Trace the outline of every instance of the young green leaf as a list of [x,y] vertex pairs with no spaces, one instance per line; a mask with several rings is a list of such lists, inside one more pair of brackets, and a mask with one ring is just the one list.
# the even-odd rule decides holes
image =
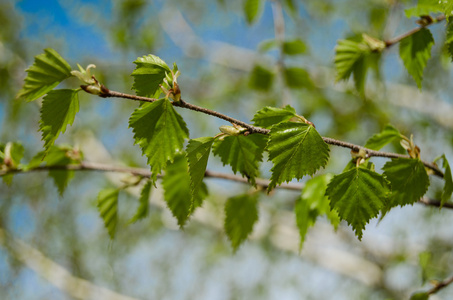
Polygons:
[[295,208],[296,222],[299,230],[300,238],[300,243],[299,250],[301,250],[307,233],[309,228],[314,225],[318,216],[325,214],[327,214],[334,226],[338,225],[340,221],[336,211],[330,209],[329,199],[325,194],[327,186],[333,176],[330,174],[325,174],[313,178],[307,181],[303,189],[300,198],[296,199]]
[[297,89],[306,88],[310,88],[314,85],[313,84],[307,71],[304,69],[296,67],[293,67],[289,68],[285,68],[284,71],[284,77],[286,85],[290,88]]
[[52,90],[44,97],[41,109],[40,131],[42,132],[42,139],[44,142],[44,147],[47,151],[54,143],[60,133],[64,133],[68,125],[72,125],[76,114],[79,110],[78,90],[66,89]]
[[255,65],[252,71],[251,72],[249,82],[249,86],[253,89],[261,91],[269,91],[269,90],[272,86],[274,75],[271,71],[259,65]]
[[395,140],[401,139],[401,135],[397,129],[390,124],[389,124],[385,126],[385,128],[379,133],[374,135],[366,142],[365,147],[374,150],[379,150],[386,145],[394,141]]
[[341,80],[345,80],[349,79],[350,75],[357,70],[360,70],[360,65],[363,64],[364,57],[370,53],[370,47],[364,43],[351,40],[339,40],[337,45],[335,49],[335,66],[337,74],[336,79],[337,81]]
[[268,188],[269,192],[279,183],[291,181],[293,178],[300,179],[305,175],[312,175],[320,168],[325,166],[329,157],[329,148],[322,138],[313,126],[303,123],[289,122],[285,122],[276,125],[271,128],[270,137],[268,143],[269,158],[273,163],[271,181]]
[[166,77],[166,73],[171,73],[170,69],[166,63],[158,57],[150,54],[146,56],[140,57],[134,62],[136,65],[136,69],[131,73],[134,78],[134,83],[132,89],[136,90],[136,94],[140,96],[153,97],[158,97],[155,93],[160,94],[159,89],[159,85],[163,83],[164,78]]
[[282,52],[287,55],[298,55],[306,53],[307,49],[306,45],[302,40],[298,39],[294,39],[294,40],[285,41],[282,45]]
[[213,153],[221,158],[223,165],[227,164],[231,166],[234,173],[238,172],[249,179],[249,181],[255,186],[255,179],[258,175],[258,163],[262,161],[262,156],[266,143],[266,136],[259,134],[254,134],[246,136],[242,135],[234,136],[228,136],[221,140],[215,141]]
[[328,185],[326,193],[331,201],[330,204],[332,209],[336,209],[341,219],[346,220],[353,228],[359,240],[362,238],[362,232],[369,220],[377,216],[380,210],[384,208],[386,201],[387,190],[385,180],[383,176],[366,168],[360,167],[356,167],[345,172],[335,176]]
[[439,13],[443,12],[446,7],[444,3],[448,1],[431,0],[418,0],[418,3],[416,7],[410,8],[405,10],[405,13],[407,18],[424,16],[428,16],[434,13]]
[[145,103],[133,112],[129,120],[129,127],[133,128],[135,143],[141,147],[143,154],[147,156],[149,164],[151,167],[153,181],[157,178],[157,174],[166,166],[168,161],[172,162],[176,154],[180,152],[183,148],[184,139],[188,137],[188,130],[184,121],[180,115],[175,110],[171,102],[167,99],[161,99],[151,103]]
[[385,177],[391,184],[392,193],[389,200],[389,208],[399,205],[402,206],[415,203],[425,194],[429,185],[429,177],[422,162],[418,159],[413,159],[400,158],[396,159],[393,159],[385,164],[383,168]]
[[443,159],[444,175],[444,180],[445,182],[441,197],[441,207],[451,198],[453,191],[453,180],[450,166],[448,161],[445,155],[442,156]]
[[204,176],[206,169],[208,160],[212,145],[215,139],[211,137],[203,137],[199,138],[190,140],[187,147],[187,158],[189,167],[189,171],[191,186],[191,193],[194,198],[198,193],[198,191],[203,181]]
[[147,217],[149,212],[149,199],[151,191],[152,185],[152,181],[148,180],[143,187],[139,198],[139,206],[137,210],[135,215],[129,220],[129,223],[134,223],[138,221]]
[[257,204],[258,194],[256,193],[252,195],[246,194],[233,197],[228,199],[225,205],[225,221],[224,225],[225,231],[230,241],[234,251],[237,251],[238,247],[242,244],[253,230],[253,226],[258,220],[258,209]]
[[423,76],[423,72],[427,64],[428,59],[431,57],[431,49],[434,44],[434,40],[432,34],[427,28],[423,28],[415,33],[401,40],[399,50],[400,56],[409,74],[413,77],[416,82],[418,87],[421,89],[421,84]]
[[265,128],[269,128],[279,123],[283,122],[288,121],[292,118],[297,116],[296,111],[290,106],[288,105],[283,108],[265,107],[258,111],[257,112],[252,120],[254,122],[254,126],[262,127]]
[[104,222],[106,228],[107,228],[110,238],[113,239],[115,235],[118,218],[117,211],[118,207],[118,203],[119,189],[104,189],[99,192],[97,199],[97,205],[100,215]]
[[50,48],[46,48],[44,53],[36,56],[34,63],[30,68],[26,70],[27,74],[24,85],[20,92],[18,93],[17,98],[23,98],[27,101],[32,101],[37,99],[51,90],[59,84],[63,80],[71,76],[71,67],[56,51]]
[[208,194],[206,185],[202,182],[199,187],[196,195],[192,196],[191,178],[190,177],[186,157],[182,155],[177,155],[173,163],[168,165],[166,172],[162,180],[162,184],[164,189],[164,197],[168,207],[177,220],[180,227],[183,227],[191,215],[197,207],[201,206],[203,200]]
[[259,19],[260,15],[262,12],[263,0],[244,0],[244,7],[243,7],[247,23],[251,24],[257,20]]

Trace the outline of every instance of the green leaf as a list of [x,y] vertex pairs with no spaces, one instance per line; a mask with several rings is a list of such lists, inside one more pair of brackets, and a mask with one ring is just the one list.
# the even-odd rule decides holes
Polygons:
[[292,118],[297,116],[296,111],[291,106],[287,105],[286,107],[282,108],[269,107],[265,107],[258,111],[257,112],[252,120],[254,122],[254,126],[262,127],[265,128],[269,128],[279,123],[283,122],[288,121]]
[[339,40],[335,50],[335,57],[336,79],[337,81],[350,79],[349,78],[351,74],[360,70],[363,63],[364,57],[370,53],[370,47],[364,43],[351,40]]
[[115,235],[118,218],[117,210],[118,208],[118,203],[119,189],[104,189],[99,192],[97,199],[97,205],[100,215],[104,222],[106,228],[107,228],[110,238],[113,239]]
[[247,136],[242,135],[234,136],[228,136],[221,140],[217,141],[214,145],[214,154],[220,157],[223,165],[227,164],[231,166],[234,173],[238,172],[249,179],[249,181],[255,186],[255,179],[258,175],[259,172],[258,167],[258,163],[262,161],[263,153],[266,143],[266,136],[259,134],[252,134]]
[[202,137],[200,138],[190,140],[187,147],[187,158],[189,167],[189,171],[191,186],[192,187],[191,192],[192,196],[198,195],[198,191],[203,181],[211,148],[215,138],[209,137]]
[[72,125],[76,114],[79,110],[78,90],[66,89],[52,90],[44,97],[41,109],[40,131],[42,132],[42,139],[44,142],[44,148],[47,150],[54,144],[60,133],[64,133],[68,125]]
[[139,206],[137,210],[135,215],[129,220],[129,223],[134,223],[138,221],[147,217],[149,212],[149,199],[151,191],[152,185],[152,181],[148,180],[143,187],[139,198]]
[[274,164],[272,171],[271,181],[268,188],[269,192],[278,184],[291,181],[293,178],[300,179],[305,175],[312,175],[320,168],[326,166],[329,156],[329,148],[322,138],[313,126],[303,123],[289,122],[285,122],[276,125],[271,128],[269,141],[268,144],[269,158]]
[[263,0],[244,0],[244,5],[243,7],[245,15],[246,20],[248,24],[251,24],[259,19],[263,9]]
[[410,300],[428,300],[429,298],[429,294],[426,292],[417,292],[413,294],[412,294],[410,298]]
[[435,13],[445,12],[444,11],[446,7],[444,3],[447,1],[431,0],[418,0],[418,3],[416,7],[410,8],[405,10],[406,18],[425,16]]
[[298,39],[294,39],[294,40],[285,41],[282,46],[282,50],[284,54],[289,55],[298,55],[306,53],[307,49],[306,45],[302,40]]
[[453,182],[451,170],[449,163],[445,155],[442,156],[443,160],[443,168],[445,169],[444,174],[444,180],[445,182],[441,197],[441,209],[445,203],[451,198],[453,191]]
[[249,82],[249,86],[253,89],[261,91],[268,91],[272,87],[274,76],[273,72],[272,72],[265,68],[258,65],[257,66],[256,64],[251,72]]
[[166,77],[166,73],[171,73],[170,69],[166,63],[158,57],[152,54],[137,58],[134,62],[136,65],[136,69],[131,73],[134,78],[134,83],[132,89],[136,90],[136,94],[140,96],[153,97],[158,97],[158,94],[160,94],[160,90],[159,85],[163,83],[164,78]]
[[391,183],[392,192],[389,203],[389,208],[399,205],[402,206],[415,203],[425,194],[429,185],[429,177],[422,162],[418,159],[413,159],[400,158],[396,159],[393,159],[385,164],[383,168],[386,179]]
[[296,67],[293,67],[289,68],[285,68],[284,71],[284,77],[286,85],[290,88],[297,89],[306,88],[310,88],[314,85],[313,84],[307,71],[304,69]]
[[56,51],[50,48],[46,48],[44,53],[36,56],[34,63],[30,68],[26,70],[27,74],[24,85],[20,92],[18,93],[17,98],[23,98],[27,101],[32,101],[37,99],[57,86],[63,80],[71,76],[71,67]]
[[161,99],[151,103],[145,103],[133,112],[129,120],[129,126],[133,129],[135,142],[141,147],[142,153],[148,157],[148,163],[151,167],[153,181],[157,178],[157,174],[166,167],[168,161],[172,162],[176,154],[183,150],[184,139],[188,137],[188,130],[184,121],[180,115],[175,110],[171,102],[167,99]]
[[252,195],[247,194],[236,196],[228,199],[225,205],[225,221],[224,225],[225,231],[230,241],[234,251],[237,251],[238,247],[246,240],[248,236],[253,230],[253,226],[258,220],[258,211],[257,204],[258,194],[256,193]]
[[336,209],[341,219],[346,220],[352,227],[360,241],[362,237],[362,232],[369,220],[377,216],[380,210],[383,209],[386,203],[386,195],[388,191],[386,187],[386,183],[383,176],[366,168],[360,167],[356,167],[345,172],[335,176],[328,185],[326,193],[331,201],[330,204],[332,209]]
[[162,184],[164,189],[164,197],[168,207],[177,220],[180,227],[183,227],[192,213],[194,212],[197,207],[201,206],[203,200],[208,194],[206,185],[202,182],[195,197],[192,197],[192,193],[191,180],[188,169],[188,164],[185,156],[179,155],[175,157],[174,163],[168,165],[166,172],[162,180]]
[[325,174],[313,178],[307,181],[301,193],[301,197],[296,200],[295,207],[296,223],[298,227],[300,236],[300,243],[299,250],[301,250],[307,233],[309,228],[314,225],[318,216],[327,214],[334,226],[338,225],[340,221],[338,215],[335,210],[330,210],[330,203],[328,198],[325,194],[327,186],[333,176],[330,174]]
[[385,128],[379,133],[374,135],[366,142],[365,147],[374,150],[379,150],[386,145],[394,141],[394,140],[401,139],[401,135],[399,131],[394,127],[390,124],[389,124],[385,126]]
[[413,77],[416,82],[418,87],[421,89],[421,84],[424,70],[427,64],[428,59],[431,57],[431,49],[434,44],[434,40],[432,34],[427,28],[423,28],[415,33],[401,40],[399,50],[400,56],[409,74]]

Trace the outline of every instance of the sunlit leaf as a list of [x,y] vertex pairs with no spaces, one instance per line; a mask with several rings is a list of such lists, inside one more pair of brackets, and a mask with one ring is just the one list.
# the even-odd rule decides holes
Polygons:
[[336,80],[347,80],[350,76],[363,62],[364,56],[369,54],[370,50],[369,46],[364,43],[351,40],[339,40],[335,49],[335,57]]
[[45,142],[44,147],[47,151],[54,143],[60,133],[64,133],[68,125],[72,125],[76,114],[79,110],[78,90],[66,89],[59,90],[55,90],[51,91],[44,97],[41,109],[40,131],[42,132],[42,140]]
[[253,230],[253,226],[258,220],[258,209],[257,204],[258,194],[249,195],[248,194],[236,196],[228,199],[225,205],[225,221],[224,225],[225,231],[230,241],[234,251],[236,251],[241,244],[246,240],[248,236]]
[[138,221],[147,217],[149,212],[149,199],[151,192],[152,185],[152,181],[148,180],[143,187],[140,194],[139,201],[139,206],[137,210],[135,215],[133,216],[129,222],[130,223],[134,223]]
[[366,224],[373,218],[377,216],[380,210],[384,208],[386,201],[387,190],[385,180],[383,176],[366,168],[360,167],[355,167],[341,174],[334,176],[327,188],[326,194],[328,195],[332,209],[336,209],[341,219],[346,220],[353,228],[357,237],[361,239]]
[[416,82],[418,87],[421,89],[421,84],[423,76],[423,72],[427,64],[428,59],[431,57],[431,49],[434,44],[434,40],[432,34],[427,28],[423,28],[415,33],[401,40],[399,50],[400,56],[409,74],[413,77]]
[[117,211],[118,207],[118,203],[119,189],[104,189],[99,192],[97,199],[97,207],[101,217],[103,219],[105,226],[108,231],[110,238],[113,239],[115,235],[118,218]]
[[394,141],[395,140],[401,139],[401,135],[398,130],[394,127],[392,125],[388,124],[381,132],[374,135],[366,142],[365,147],[374,150],[379,150],[386,145]]
[[191,186],[191,194],[194,196],[198,194],[198,191],[203,181],[211,148],[215,138],[209,137],[202,137],[200,138],[190,140],[187,147],[187,158],[189,167],[189,171]]
[[446,7],[444,3],[448,1],[430,0],[418,0],[417,6],[412,8],[406,9],[405,12],[407,18],[425,16],[432,15],[430,14],[436,13],[445,12]]
[[164,176],[162,180],[162,184],[164,189],[164,198],[170,211],[177,220],[180,227],[183,227],[191,215],[197,207],[201,206],[203,200],[208,194],[206,185],[202,182],[197,190],[197,194],[193,196],[192,195],[191,179],[189,174],[188,165],[185,155],[179,155],[175,157],[174,162],[168,165]]
[[258,164],[262,159],[264,149],[267,141],[266,136],[259,134],[253,134],[246,136],[242,135],[225,137],[223,140],[217,141],[214,145],[214,154],[220,157],[223,164],[231,166],[234,173],[238,172],[249,179],[250,183],[255,184],[255,179],[258,175]]
[[253,119],[254,125],[259,127],[268,128],[272,127],[272,126],[282,122],[288,121],[292,118],[297,116],[296,111],[291,106],[287,105],[286,107],[281,108],[269,107],[265,107],[258,111],[256,113]]
[[147,156],[149,165],[151,166],[152,178],[155,180],[157,176],[165,167],[169,161],[173,161],[175,155],[183,150],[184,139],[188,137],[188,130],[184,121],[180,115],[175,110],[171,102],[167,99],[161,99],[151,103],[145,103],[133,112],[129,120],[129,126],[133,129],[135,142],[141,147],[143,154]]
[[422,162],[418,159],[413,159],[399,158],[397,159],[393,159],[385,164],[383,168],[385,177],[391,184],[392,193],[389,200],[389,207],[393,207],[398,205],[402,206],[415,203],[425,194],[429,185],[429,177]]
[[166,73],[171,73],[170,69],[166,63],[158,57],[152,54],[137,58],[134,62],[136,65],[136,69],[132,73],[134,80],[133,88],[138,96],[157,97],[155,92],[159,93],[159,85],[163,83],[164,78],[166,77]]
[[277,185],[285,181],[288,182],[294,179],[300,179],[305,175],[312,175],[320,168],[326,166],[329,156],[329,148],[322,138],[313,126],[304,123],[288,122],[284,122],[276,125],[271,128],[270,136],[268,144],[269,158],[273,163],[271,181],[268,189],[271,190]]
[[71,76],[71,67],[56,51],[50,48],[46,48],[44,53],[36,56],[34,63],[30,68],[26,70],[27,74],[23,88],[17,95],[18,98],[23,98],[28,101],[33,101],[44,95],[58,85],[63,80]]

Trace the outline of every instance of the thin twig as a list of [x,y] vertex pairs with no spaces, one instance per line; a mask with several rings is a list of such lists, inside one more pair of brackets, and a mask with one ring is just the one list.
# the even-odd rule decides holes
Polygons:
[[[143,168],[123,167],[91,162],[82,162],[79,164],[44,166],[39,166],[26,169],[11,169],[7,171],[0,171],[0,177],[11,174],[25,174],[34,172],[38,172],[56,170],[81,171],[92,171],[107,172],[126,173],[147,178],[151,178],[151,172],[147,169]],[[237,175],[211,171],[206,169],[205,174],[205,178],[212,178],[223,179],[240,183],[249,184],[249,181],[245,178]],[[275,187],[278,189],[283,189],[296,191],[300,192],[304,188],[304,184],[292,183],[284,183]],[[418,202],[427,206],[440,207],[440,202],[441,201],[427,198],[421,198]],[[268,188],[270,181],[266,179],[256,178],[256,185],[264,190]],[[445,203],[442,207],[444,208],[453,209],[453,203]],[[161,178],[164,176],[158,173],[157,177]]]
[[[255,133],[269,135],[270,130],[248,124],[244,122],[228,116],[221,113],[186,102],[181,99],[179,102],[172,102],[174,106],[176,106],[196,111],[222,119],[234,124],[240,125],[248,130],[250,134]],[[409,158],[411,156],[393,153],[371,150],[361,146],[327,137],[323,137],[324,142],[331,145],[348,148],[354,151],[358,151],[361,149],[366,151],[367,157],[405,158]],[[157,99],[133,95],[112,91],[105,89],[105,91],[100,97],[113,97],[122,98],[139,101],[152,102],[156,101]],[[422,162],[425,166],[433,171],[436,176],[443,178],[444,174],[436,165],[422,160]]]
[[[79,164],[61,165],[41,166],[25,169],[11,169],[7,171],[0,171],[0,177],[11,174],[23,174],[37,172],[56,170],[81,171],[92,171],[107,172],[126,173],[147,178],[150,178],[152,174],[149,169],[115,166],[105,164],[89,162],[82,162]],[[205,175],[206,178],[218,178],[243,183],[249,183],[248,179],[241,176],[206,170]],[[301,191],[303,187],[303,184],[286,183],[276,187],[278,188],[290,190]],[[270,181],[262,178],[256,178],[256,185],[265,189],[270,185]],[[162,174],[158,174],[157,177],[162,178]]]
[[436,284],[435,285],[435,286],[428,291],[427,294],[430,295],[437,293],[440,290],[444,288],[453,283],[453,276],[451,276],[443,281]]
[[386,47],[387,48],[391,47],[393,45],[398,43],[402,40],[416,33],[422,29],[433,24],[440,22],[446,19],[445,15],[441,15],[433,19],[431,17],[427,18],[423,18],[421,19],[423,23],[418,27],[416,27],[403,34],[389,40],[385,41]]

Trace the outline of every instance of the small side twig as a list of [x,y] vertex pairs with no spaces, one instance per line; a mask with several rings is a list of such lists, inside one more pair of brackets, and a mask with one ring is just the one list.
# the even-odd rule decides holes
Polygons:
[[440,282],[436,283],[434,287],[430,289],[427,293],[429,295],[431,295],[436,293],[440,290],[444,288],[453,283],[453,276],[450,277]]
[[425,18],[421,18],[422,22],[419,22],[420,26],[414,28],[405,33],[398,36],[389,40],[385,41],[386,48],[388,48],[398,43],[402,40],[416,33],[422,29],[433,24],[440,22],[446,19],[446,15],[440,15],[439,17],[433,18],[429,17]]

